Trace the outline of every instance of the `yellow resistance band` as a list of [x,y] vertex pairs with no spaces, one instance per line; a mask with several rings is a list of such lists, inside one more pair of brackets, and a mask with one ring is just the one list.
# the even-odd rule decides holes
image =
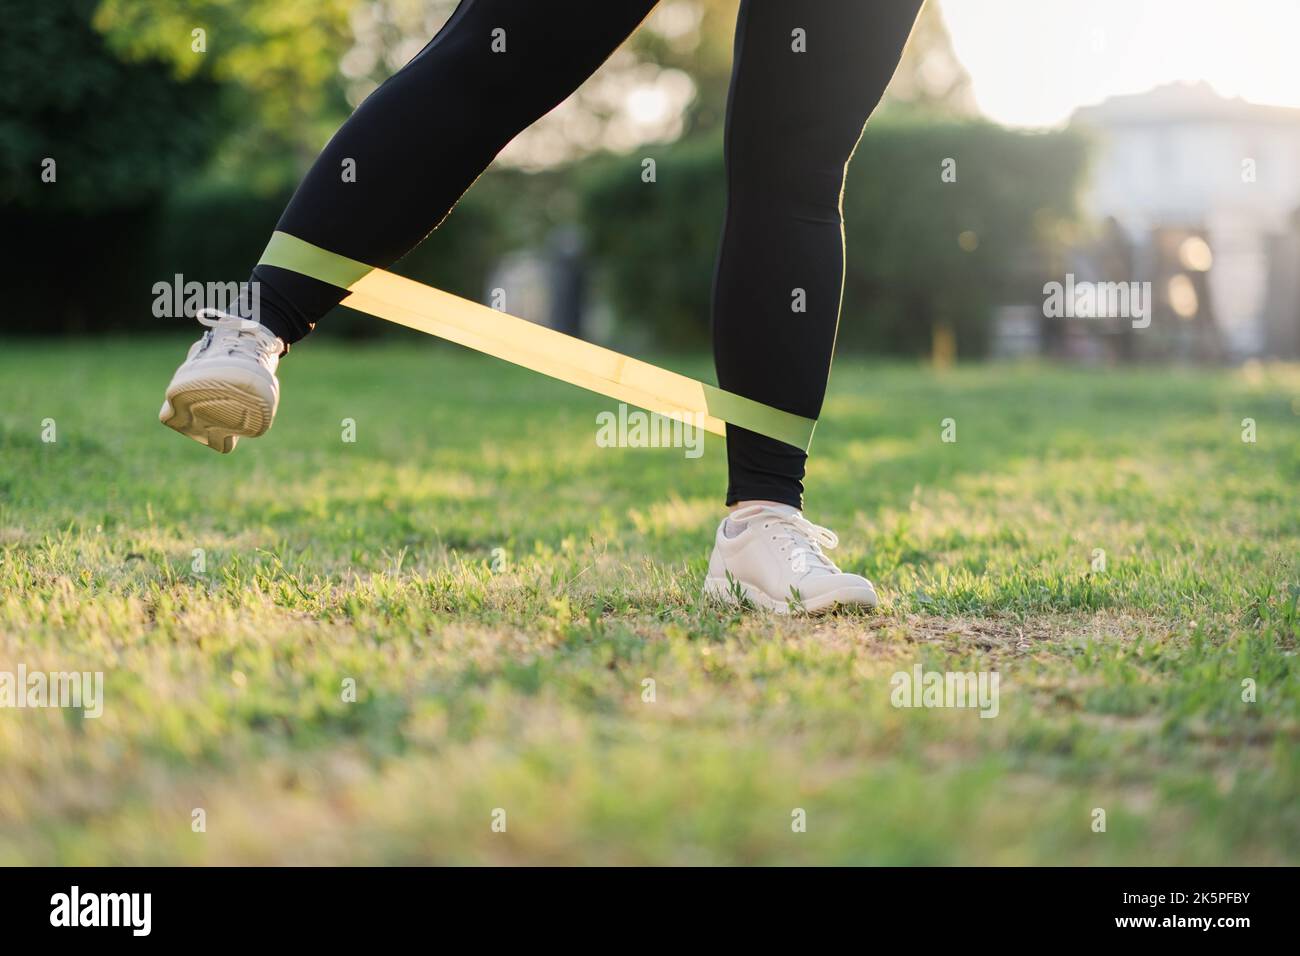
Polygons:
[[811,442],[816,421],[782,411],[642,361],[328,251],[283,232],[276,231],[258,263],[296,272],[349,291],[341,305],[441,338],[595,392],[724,435],[726,422],[806,450]]

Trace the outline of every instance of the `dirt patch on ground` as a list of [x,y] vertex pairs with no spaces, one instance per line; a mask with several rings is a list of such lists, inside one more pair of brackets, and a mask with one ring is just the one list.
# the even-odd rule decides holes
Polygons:
[[1066,645],[1085,640],[1129,643],[1139,638],[1161,640],[1180,636],[1185,628],[1150,617],[1106,611],[1084,614],[1016,616],[943,616],[912,614],[893,616],[854,614],[816,618],[795,618],[753,617],[739,626],[738,635],[751,640],[780,640],[798,643],[816,643],[829,648],[873,652],[889,658],[901,652],[913,653],[917,645],[933,645],[953,654],[978,651],[997,659],[1014,659],[1062,649]]

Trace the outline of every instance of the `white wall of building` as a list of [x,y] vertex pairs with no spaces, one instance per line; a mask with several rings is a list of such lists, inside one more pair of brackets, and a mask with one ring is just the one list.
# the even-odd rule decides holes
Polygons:
[[[1176,84],[1133,96],[1116,97],[1076,112],[1072,122],[1094,134],[1099,148],[1084,204],[1086,212],[1099,220],[1113,216],[1135,242],[1141,243],[1155,227],[1166,226],[1204,229],[1215,257],[1209,280],[1215,311],[1229,351],[1239,357],[1260,354],[1264,346],[1262,314],[1268,278],[1264,250],[1265,236],[1285,231],[1293,211],[1300,206],[1300,110],[1262,106],[1220,97],[1205,84]],[[1253,179],[1243,173],[1245,160],[1254,160]]]

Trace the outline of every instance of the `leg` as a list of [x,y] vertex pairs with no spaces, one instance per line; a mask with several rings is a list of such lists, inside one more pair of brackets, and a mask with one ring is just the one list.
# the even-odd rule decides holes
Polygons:
[[[804,417],[817,418],[821,410],[837,329],[843,284],[844,257],[841,199],[846,167],[867,120],[893,74],[922,0],[811,0],[798,4],[742,0],[735,44],[735,60],[726,123],[727,210],[715,279],[713,311],[714,352],[719,383],[722,388]],[[762,499],[801,508],[806,453],[779,441],[728,426],[729,503]],[[804,30],[805,52],[796,52],[796,30]]]
[[[547,0],[463,0],[440,33],[409,63],[367,98],[322,151],[282,216],[277,228],[331,251],[379,267],[386,267],[410,250],[441,221],[472,182],[518,132],[561,102],[608,57],[655,5],[656,0]],[[258,437],[270,428],[279,403],[278,362],[286,346],[308,334],[316,321],[344,297],[343,290],[286,270],[258,265],[252,276],[260,285],[260,324],[220,313],[199,317],[210,330],[194,345],[168,385],[159,417],[164,424],[221,453],[233,452],[239,437]],[[343,178],[346,159],[356,178]]]
[[[658,0],[547,0],[463,0],[441,31],[417,56],[364,101],[322,151],[286,209],[277,228],[344,256],[385,268],[409,251],[439,224],[467,188],[516,134],[560,103],[608,57],[650,11]],[[287,343],[301,339],[344,295],[337,288],[282,269],[258,266],[253,277],[261,283],[262,322]],[[342,181],[344,160],[355,161],[355,182]],[[505,43],[504,52],[494,52],[494,40]]]

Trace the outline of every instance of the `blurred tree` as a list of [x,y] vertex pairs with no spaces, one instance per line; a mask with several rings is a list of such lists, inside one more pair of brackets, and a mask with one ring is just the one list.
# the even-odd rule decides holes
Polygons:
[[978,115],[970,77],[953,50],[950,36],[936,0],[930,0],[923,5],[902,57],[889,86],[884,105],[886,109],[905,107],[948,119],[969,118]]
[[[622,152],[649,142],[662,142],[721,124],[726,99],[737,0],[662,0],[645,22],[609,60],[562,105],[522,133],[502,154],[501,164],[532,170],[547,169],[604,150]],[[359,0],[351,16],[352,42],[339,61],[349,103],[356,106],[386,78],[416,55],[453,12],[458,0]]]
[[[233,100],[227,112],[229,140],[214,168],[220,179],[245,182],[266,193],[296,179],[349,111],[425,46],[455,9],[457,0],[103,0],[95,20],[113,48],[129,58],[154,58],[170,63],[177,77],[207,76],[225,85]],[[547,168],[606,149],[625,150],[650,141],[666,141],[722,123],[737,0],[663,0],[640,30],[570,100],[520,136],[503,155],[503,163],[530,169]]]
[[338,68],[339,61],[352,35],[348,17],[358,0],[104,0],[93,19],[113,50],[131,61],[158,60],[169,64],[176,79],[202,78],[220,83],[228,95],[226,114],[234,162],[242,173],[261,172],[261,187],[272,190],[308,164],[347,111]]
[[[172,76],[166,64],[146,58],[127,64],[117,58],[90,24],[96,0],[45,0],[38,4],[16,0],[0,0],[0,20],[6,25],[0,36],[0,206],[88,212],[128,207],[153,200],[202,162],[220,130],[213,111],[217,97],[216,85],[202,79],[184,80]],[[54,183],[42,180],[42,163],[53,159]]]
[[210,79],[178,79],[167,64],[148,58],[123,63],[92,25],[96,0],[0,0],[0,209],[4,230],[13,240],[5,257],[5,286],[11,293],[10,307],[0,313],[0,332],[48,333],[104,328],[104,315],[136,289],[144,293],[159,275],[158,262],[147,255],[159,202],[167,192],[202,168],[221,132],[218,88]]
[[[191,98],[188,124],[168,124],[176,139],[192,135],[194,122],[221,123],[226,141],[209,168],[215,180],[241,184],[266,195],[293,183],[350,109],[422,48],[456,8],[452,0],[101,0],[93,21],[119,58],[154,71],[165,63],[189,91],[220,85],[224,92],[223,110]],[[518,138],[503,155],[504,163],[530,169],[546,168],[604,150],[625,151],[647,142],[666,142],[719,127],[724,116],[738,0],[662,0],[643,26],[575,96]],[[889,100],[960,116],[972,108],[968,78],[956,60],[936,5],[926,4],[891,90]],[[41,71],[22,68],[37,56],[49,62],[52,31],[35,27],[76,10],[83,21],[91,0],[53,0],[32,16],[15,16],[6,37],[15,50],[5,65],[30,82]],[[118,98],[121,112],[144,124],[155,110],[132,108],[146,94]],[[17,105],[39,103],[42,98],[22,95],[22,81],[5,87]],[[86,57],[60,56],[58,62],[73,63]],[[83,27],[81,40],[95,43]],[[74,75],[58,89],[77,82]]]
[[[569,101],[520,136],[503,155],[503,161],[535,170],[603,150],[621,153],[647,142],[672,142],[684,136],[690,138],[722,127],[731,75],[738,0],[662,0],[639,30]],[[914,112],[945,119],[970,118],[978,114],[969,76],[956,56],[938,5],[932,0],[923,6],[882,108],[889,113]],[[416,0],[374,0],[373,6],[425,5]],[[450,11],[456,0],[440,0]]]
[[633,44],[643,57],[664,67],[681,70],[689,74],[694,82],[696,93],[686,112],[683,131],[687,136],[722,127],[732,66],[735,28],[739,0],[662,0],[655,11],[633,39]]

